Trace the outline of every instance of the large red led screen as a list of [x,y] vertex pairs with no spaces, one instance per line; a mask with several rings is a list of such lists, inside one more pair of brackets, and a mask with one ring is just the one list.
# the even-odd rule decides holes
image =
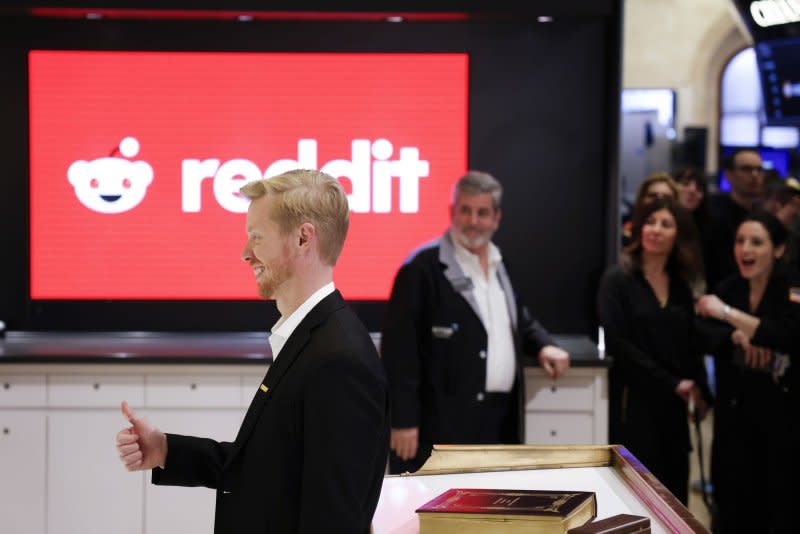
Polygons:
[[318,168],[339,178],[347,192],[351,210],[351,227],[334,276],[337,286],[348,299],[371,300],[387,299],[395,272],[410,250],[446,229],[451,187],[467,166],[468,59],[466,54],[110,52],[41,50],[29,52],[30,130],[30,298],[48,300],[145,299],[149,300],[242,299],[257,298],[252,272],[240,259],[245,240],[245,201],[236,193],[243,183],[294,168]]

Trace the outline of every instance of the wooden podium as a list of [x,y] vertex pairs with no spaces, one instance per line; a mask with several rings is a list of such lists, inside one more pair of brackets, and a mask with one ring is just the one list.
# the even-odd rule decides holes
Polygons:
[[596,493],[598,513],[597,520],[623,513],[650,517],[652,533],[706,533],[710,532],[626,449],[618,445],[592,446],[549,446],[505,445],[478,446],[466,445],[442,445],[434,447],[433,455],[417,473],[386,476],[373,522],[374,534],[419,534],[419,524],[415,509],[451,487],[476,488],[592,491]]

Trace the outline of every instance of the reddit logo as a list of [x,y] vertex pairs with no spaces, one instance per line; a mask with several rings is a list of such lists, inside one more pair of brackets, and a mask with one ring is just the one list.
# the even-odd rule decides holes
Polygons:
[[[153,179],[153,168],[145,161],[129,161],[139,153],[140,146],[138,140],[132,137],[126,137],[120,143],[118,148],[113,151],[111,156],[96,159],[91,161],[79,160],[72,163],[66,173],[79,201],[88,208],[99,213],[110,214],[122,213],[136,207],[144,199],[147,189]],[[117,152],[123,157],[114,157]]]

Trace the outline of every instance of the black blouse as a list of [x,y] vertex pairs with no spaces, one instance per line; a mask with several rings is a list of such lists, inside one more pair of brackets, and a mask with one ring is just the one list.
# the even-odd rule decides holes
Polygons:
[[[726,279],[718,285],[714,293],[727,304],[759,318],[760,323],[750,343],[787,355],[791,363],[783,375],[775,378],[774,382],[787,394],[796,389],[796,379],[800,375],[794,367],[799,365],[796,355],[800,354],[800,275],[794,270],[781,265],[776,268],[769,280],[763,296],[756,310],[750,310],[749,301],[750,288],[748,281],[737,274]],[[710,342],[710,349],[718,358],[718,368],[733,365],[732,360],[733,347],[730,336],[734,328],[726,324],[724,326],[706,327]]]
[[600,322],[604,329],[607,353],[614,359],[614,366],[623,380],[631,386],[649,394],[668,393],[672,394],[680,380],[686,378],[694,380],[701,389],[706,399],[710,400],[705,373],[695,334],[693,298],[688,285],[677,276],[670,276],[667,304],[662,307],[652,289],[640,270],[626,272],[620,265],[608,269],[601,282],[598,298],[598,309]]

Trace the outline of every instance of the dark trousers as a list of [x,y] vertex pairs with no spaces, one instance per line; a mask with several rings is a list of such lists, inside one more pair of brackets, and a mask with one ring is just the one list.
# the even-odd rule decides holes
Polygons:
[[647,389],[628,387],[615,389],[610,405],[610,442],[623,445],[677,498],[684,504],[688,502],[689,456],[690,449],[689,426],[684,401],[674,394],[660,392],[655,394]]
[[465,429],[459,440],[451,440],[447,443],[437,440],[435,432],[431,432],[432,435],[425,435],[421,428],[418,452],[415,458],[408,460],[401,460],[392,450],[389,460],[389,472],[393,474],[417,471],[430,456],[433,445],[446,444],[509,444],[518,443],[517,430],[517,414],[516,405],[512,393],[485,393],[483,401],[470,407],[470,420],[474,423],[469,429]]
[[798,411],[790,406],[788,397],[778,394],[766,380],[752,379],[749,384],[748,394],[739,396],[735,400],[728,398],[718,399],[715,415],[715,434],[712,449],[712,477],[716,510],[714,529],[715,534],[787,534],[797,532],[796,513],[797,480],[799,476],[797,454],[800,444],[793,431]]

